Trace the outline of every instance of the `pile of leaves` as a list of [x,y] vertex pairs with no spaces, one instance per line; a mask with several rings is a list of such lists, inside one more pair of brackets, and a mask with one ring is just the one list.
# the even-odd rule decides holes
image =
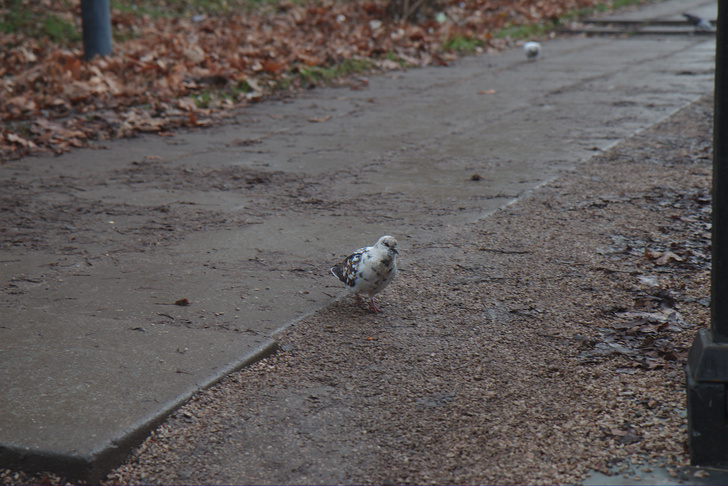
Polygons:
[[130,136],[142,132],[168,133],[177,128],[209,125],[229,115],[231,109],[273,94],[290,93],[300,88],[344,78],[347,74],[419,66],[447,64],[463,51],[481,51],[506,45],[508,38],[498,34],[515,26],[552,25],[567,13],[612,3],[601,0],[449,0],[436,15],[396,17],[386,3],[367,0],[340,2],[329,0],[307,4],[283,2],[260,6],[253,10],[188,11],[170,15],[156,15],[128,9],[112,8],[111,19],[114,36],[114,55],[83,62],[80,0],[13,0],[0,9],[0,24],[10,25],[22,13],[27,16],[42,11],[49,26],[62,26],[59,36],[40,29],[0,29],[0,161],[37,152],[61,152],[96,141]]

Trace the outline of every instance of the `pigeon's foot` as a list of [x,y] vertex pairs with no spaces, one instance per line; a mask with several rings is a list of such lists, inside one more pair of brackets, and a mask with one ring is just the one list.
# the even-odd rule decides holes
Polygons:
[[[375,313],[380,313],[382,312],[375,304],[372,297],[371,299],[370,297],[369,308]],[[365,303],[364,300],[358,295],[360,294],[354,294],[354,296],[358,305],[363,307],[367,305]]]
[[371,310],[375,313],[380,313],[382,312],[375,304],[372,297],[371,299],[370,297],[370,306]]
[[365,307],[366,304],[365,303],[359,294],[354,294],[358,306],[359,305],[361,307]]

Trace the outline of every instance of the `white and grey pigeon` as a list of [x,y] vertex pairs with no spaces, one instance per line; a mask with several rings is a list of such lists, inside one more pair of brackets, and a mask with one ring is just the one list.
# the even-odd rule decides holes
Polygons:
[[541,44],[538,42],[530,41],[523,44],[523,49],[528,59],[536,59],[540,55],[541,51]]
[[361,301],[360,293],[368,295],[371,309],[377,313],[382,311],[374,304],[373,296],[382,291],[394,278],[397,272],[395,258],[398,253],[396,239],[391,236],[383,236],[372,246],[358,249],[341,262],[330,269],[332,274],[347,285],[349,292],[354,294],[360,305]]
[[687,22],[693,25],[696,31],[711,32],[713,31],[713,27],[711,23],[707,19],[697,16],[686,13],[681,14],[686,18]]

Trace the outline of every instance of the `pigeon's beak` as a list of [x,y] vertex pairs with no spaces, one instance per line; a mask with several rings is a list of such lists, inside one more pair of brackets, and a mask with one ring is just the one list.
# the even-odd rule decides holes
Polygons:
[[395,248],[390,249],[392,250],[392,252],[398,255],[399,254],[397,249]]

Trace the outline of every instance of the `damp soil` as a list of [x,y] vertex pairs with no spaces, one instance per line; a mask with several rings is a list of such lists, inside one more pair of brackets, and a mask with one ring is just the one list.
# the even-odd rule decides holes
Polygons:
[[[171,416],[105,480],[107,484],[467,484],[570,484],[582,482],[591,469],[611,474],[624,460],[648,468],[658,464],[676,468],[688,465],[684,365],[696,331],[709,325],[712,98],[704,98],[657,125],[588,160],[556,180],[486,218],[466,224],[443,226],[426,242],[410,241],[409,254],[401,254],[398,277],[376,300],[383,312],[375,315],[346,297],[279,332],[280,351],[202,392]],[[322,185],[292,180],[270,185],[245,170],[237,175],[253,190],[277,190],[280,204],[334,204]],[[64,238],[64,231],[28,230],[17,224],[16,244],[45,245],[47,238]],[[2,484],[62,483],[64,478],[5,471],[0,474]],[[228,221],[179,214],[188,232]],[[175,188],[198,184],[203,179],[182,172],[163,174]],[[159,170],[151,165],[134,167],[119,175],[133,184],[136,176]],[[67,208],[35,208],[50,221],[62,221]],[[231,174],[214,174],[204,182],[224,184]],[[28,206],[32,208],[32,188],[26,188]],[[372,202],[362,194],[360,210]],[[286,174],[268,173],[264,176],[285,179]]]

